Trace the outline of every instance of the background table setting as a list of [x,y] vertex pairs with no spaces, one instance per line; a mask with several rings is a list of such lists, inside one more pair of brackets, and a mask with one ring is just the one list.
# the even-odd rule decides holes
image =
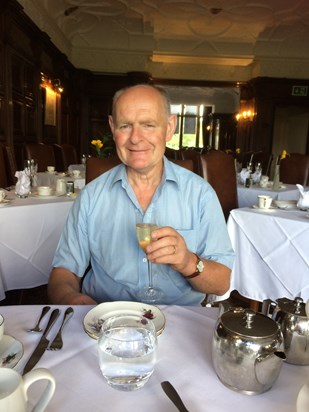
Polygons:
[[253,300],[262,301],[266,299],[274,299],[285,297],[292,299],[299,295],[306,301],[309,297],[309,211],[303,211],[296,208],[296,201],[293,207],[285,209],[272,208],[266,209],[243,208],[232,210],[227,223],[229,235],[236,254],[231,281],[231,290],[236,289],[241,295]]
[[[164,327],[158,337],[157,359],[153,374],[143,388],[130,392],[121,392],[110,387],[105,381],[99,368],[97,340],[90,337],[85,331],[85,318],[96,306],[74,306],[74,315],[63,330],[63,346],[61,350],[45,352],[35,367],[49,369],[56,381],[56,391],[47,408],[49,412],[70,411],[75,412],[88,410],[121,412],[125,409],[144,412],[175,411],[175,407],[163,392],[160,383],[167,380],[171,382],[180,394],[189,412],[207,411],[222,412],[235,409],[239,410],[262,411],[279,410],[283,412],[295,411],[296,399],[301,388],[309,376],[309,367],[283,364],[278,380],[269,391],[255,396],[246,395],[230,390],[219,381],[212,365],[211,344],[218,312],[217,308],[166,306],[157,307],[164,317]],[[5,336],[13,336],[20,344],[22,348],[17,355],[19,359],[14,367],[20,374],[42,335],[28,332],[36,322],[41,312],[42,306],[3,306],[0,311],[5,319]],[[52,340],[60,326],[66,306],[52,306],[51,310],[59,307],[61,313],[47,338]],[[29,400],[31,407],[38,398],[42,387],[41,383],[30,388]],[[45,316],[41,323],[43,329],[47,324],[48,316]]]
[[75,197],[63,195],[64,196],[35,196],[30,194],[27,198],[20,198],[15,195],[14,190],[6,191],[6,202],[0,209],[0,222],[1,226],[0,237],[0,300],[5,299],[5,291],[39,286],[47,283],[51,268],[52,259],[66,219]]

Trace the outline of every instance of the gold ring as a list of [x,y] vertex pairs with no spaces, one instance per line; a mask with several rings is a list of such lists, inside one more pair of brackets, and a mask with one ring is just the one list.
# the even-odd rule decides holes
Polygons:
[[177,250],[175,245],[173,245],[174,249],[173,255],[175,255]]

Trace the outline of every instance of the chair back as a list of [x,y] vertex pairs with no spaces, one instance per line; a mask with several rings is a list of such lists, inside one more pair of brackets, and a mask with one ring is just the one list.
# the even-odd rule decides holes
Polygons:
[[6,145],[4,148],[4,155],[5,165],[8,183],[9,186],[15,185],[17,181],[17,179],[15,176],[15,174],[17,170],[17,165],[14,151],[13,147]]
[[0,188],[4,189],[5,188],[8,186],[8,182],[6,170],[5,165],[4,151],[4,147],[1,143],[0,146]]
[[202,170],[202,177],[210,183],[217,195],[219,200],[226,220],[228,219],[229,214],[232,209],[238,208],[237,187],[237,182],[234,158],[225,152],[218,150],[212,150],[207,153],[200,154]]
[[309,155],[302,154],[296,153],[292,153],[284,159],[281,160],[280,165],[280,179],[283,183],[292,184],[300,184],[304,186],[309,185]]
[[181,159],[192,160],[193,164],[193,172],[199,175],[200,176],[202,176],[202,169],[200,155],[202,154],[194,149],[189,148],[187,149],[181,149],[180,152]]
[[86,164],[86,184],[88,183],[99,176],[103,173],[107,171],[121,163],[120,158],[119,160],[118,156],[114,156],[112,157],[106,158],[102,158],[92,157],[87,159]]
[[170,148],[166,146],[164,155],[170,160],[175,159],[181,158],[179,156],[180,151],[175,149]]
[[45,144],[41,143],[26,143],[25,146],[25,153],[26,159],[36,159],[38,163],[38,172],[44,172],[47,170],[47,166],[56,166],[54,151],[53,147],[50,145]]
[[71,165],[75,165],[80,163],[78,157],[76,148],[72,145],[68,144],[54,144],[53,146],[54,150],[56,166],[56,170],[60,172],[65,172],[67,171],[69,166]]
[[262,170],[262,174],[265,175],[269,176],[270,174],[270,170],[273,159],[273,154],[262,151],[258,151],[253,153],[253,168],[256,163],[261,163]]
[[194,165],[192,160],[190,159],[168,159],[172,162],[180,166],[189,170],[190,171],[194,172]]

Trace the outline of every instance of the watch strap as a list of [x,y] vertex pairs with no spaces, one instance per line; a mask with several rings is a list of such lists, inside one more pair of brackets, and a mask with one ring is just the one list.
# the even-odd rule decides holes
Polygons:
[[[197,266],[195,271],[196,272],[194,272],[190,275],[189,276],[185,276],[185,278],[190,279],[194,278],[200,275],[200,271],[199,273]],[[198,262],[202,259],[195,253],[194,254],[197,258],[197,262]]]

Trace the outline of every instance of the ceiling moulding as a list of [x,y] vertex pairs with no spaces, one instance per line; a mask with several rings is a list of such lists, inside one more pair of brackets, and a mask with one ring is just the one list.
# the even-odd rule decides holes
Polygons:
[[155,63],[164,63],[181,64],[212,65],[235,66],[247,66],[253,63],[254,57],[248,57],[244,58],[240,57],[234,58],[236,57],[216,57],[194,56],[170,55],[158,53],[153,53],[150,59]]

